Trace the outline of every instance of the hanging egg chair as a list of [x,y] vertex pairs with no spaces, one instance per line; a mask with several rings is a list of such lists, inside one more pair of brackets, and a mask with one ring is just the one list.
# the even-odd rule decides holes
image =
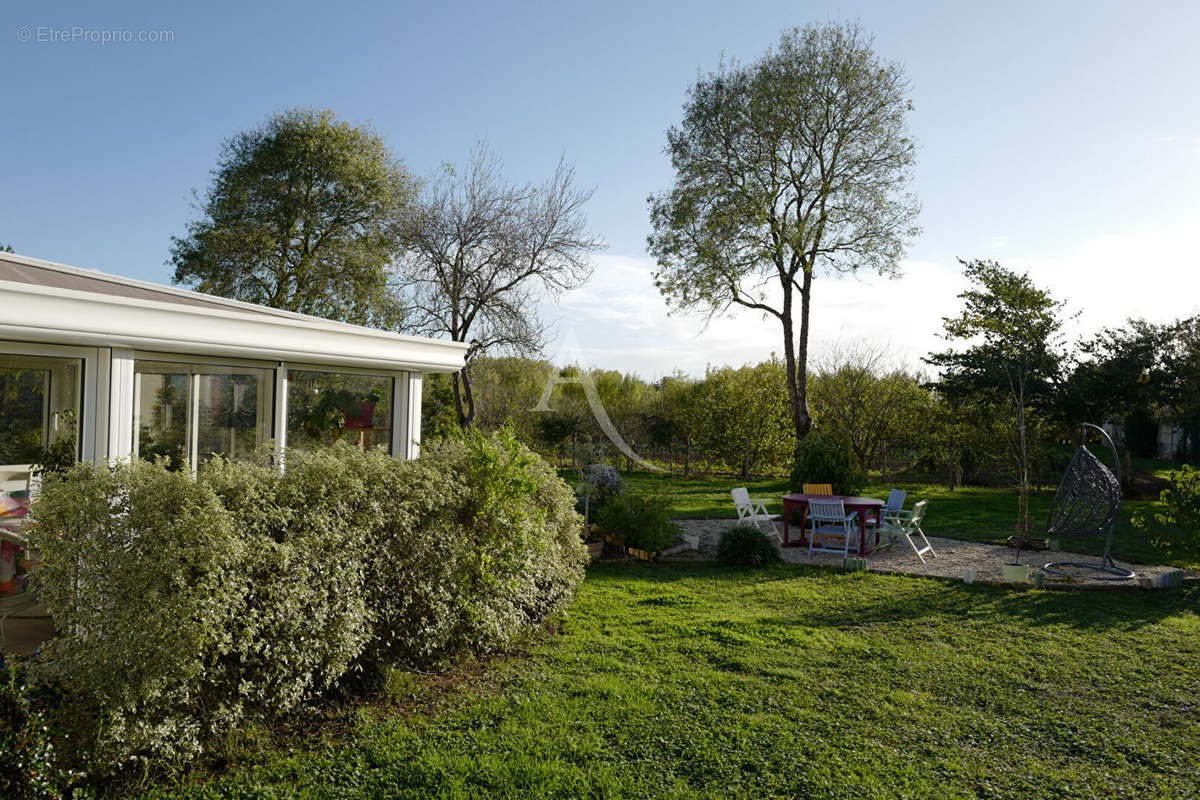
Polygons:
[[1116,448],[1108,434],[1101,427],[1083,422],[1081,441],[1059,484],[1047,523],[1047,536],[1088,540],[1105,536],[1103,555],[1098,563],[1076,562],[1054,562],[1043,565],[1044,572],[1073,577],[1065,568],[1087,572],[1091,578],[1101,580],[1127,580],[1135,577],[1134,572],[1117,566],[1110,555],[1112,536],[1121,507],[1121,485],[1116,475],[1085,446],[1089,428],[1099,431],[1112,451],[1114,464],[1120,463]]

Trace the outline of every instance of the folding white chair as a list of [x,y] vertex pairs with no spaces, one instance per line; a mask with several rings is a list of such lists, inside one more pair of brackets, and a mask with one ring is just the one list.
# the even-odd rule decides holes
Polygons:
[[778,515],[769,514],[765,507],[766,500],[755,500],[750,498],[748,490],[744,487],[732,489],[731,493],[737,513],[738,524],[751,523],[758,529],[762,530],[761,523],[766,522],[770,527],[771,533],[777,540],[781,539],[781,535],[774,522],[782,517]]
[[[879,528],[880,535],[887,534],[893,543],[902,537],[915,552],[922,563],[926,563],[925,554],[936,557],[936,553],[919,525],[927,510],[928,500],[922,500],[915,504],[911,512],[900,512],[884,519],[884,524]],[[913,538],[919,536],[923,546],[919,546]]]
[[[843,500],[828,500],[810,499],[808,505],[808,519],[812,526],[809,532],[809,554],[816,552],[841,552],[844,556],[849,556],[851,544],[858,534],[855,514],[846,515]],[[840,541],[841,547],[830,547],[830,540]]]

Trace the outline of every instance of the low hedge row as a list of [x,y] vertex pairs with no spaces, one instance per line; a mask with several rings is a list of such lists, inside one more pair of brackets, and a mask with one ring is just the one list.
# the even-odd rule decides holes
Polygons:
[[70,712],[70,730],[91,762],[115,770],[136,761],[189,758],[248,719],[289,711],[340,682],[370,680],[390,665],[428,666],[465,653],[502,649],[567,604],[581,580],[586,557],[572,491],[545,462],[505,432],[489,436],[476,434],[428,445],[419,460],[405,461],[343,445],[311,453],[288,452],[285,473],[266,466],[213,459],[194,477],[143,461],[114,468],[79,465],[60,477],[49,476],[35,505],[35,544],[42,557],[35,584],[60,633],[33,667],[38,681],[58,687]]

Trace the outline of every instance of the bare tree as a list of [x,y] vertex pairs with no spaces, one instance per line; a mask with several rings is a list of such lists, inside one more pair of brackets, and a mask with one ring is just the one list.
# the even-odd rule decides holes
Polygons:
[[542,349],[547,329],[536,313],[536,303],[582,285],[591,276],[590,253],[605,246],[599,238],[588,232],[583,208],[594,192],[575,187],[573,168],[561,159],[552,177],[543,184],[515,185],[502,177],[500,160],[482,143],[476,147],[462,172],[449,163],[422,191],[417,201],[402,210],[396,222],[404,250],[395,267],[395,289],[405,313],[405,328],[413,332],[470,343],[466,368],[452,378],[455,407],[460,426],[471,427],[476,414],[469,373],[471,359],[490,351],[530,356]]

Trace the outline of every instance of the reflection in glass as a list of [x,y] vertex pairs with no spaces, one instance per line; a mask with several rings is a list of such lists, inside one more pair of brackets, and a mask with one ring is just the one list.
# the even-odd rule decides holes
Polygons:
[[52,358],[32,356],[0,355],[0,465],[10,466],[70,462],[77,456],[78,441],[77,432],[81,368],[79,359]]
[[169,468],[178,470],[199,465],[216,455],[232,458],[248,458],[271,437],[271,369],[164,363],[139,359],[135,364],[135,406],[134,410],[135,452],[143,459],[165,458]]
[[325,446],[339,440],[350,442],[365,449],[379,446],[391,452],[392,378],[385,376],[305,370],[288,370],[288,447],[303,449]]
[[136,365],[134,423],[135,448],[138,458],[149,460],[165,459],[169,469],[182,470],[189,461],[188,434],[188,422],[190,391],[190,374],[182,371],[166,371],[160,372],[144,371],[140,363]]
[[266,387],[266,370],[247,370],[237,373],[215,374],[201,374],[197,376],[198,394],[197,432],[199,463],[203,463],[217,453],[230,458],[250,458],[258,446],[270,438],[268,428],[270,416],[262,402]]

